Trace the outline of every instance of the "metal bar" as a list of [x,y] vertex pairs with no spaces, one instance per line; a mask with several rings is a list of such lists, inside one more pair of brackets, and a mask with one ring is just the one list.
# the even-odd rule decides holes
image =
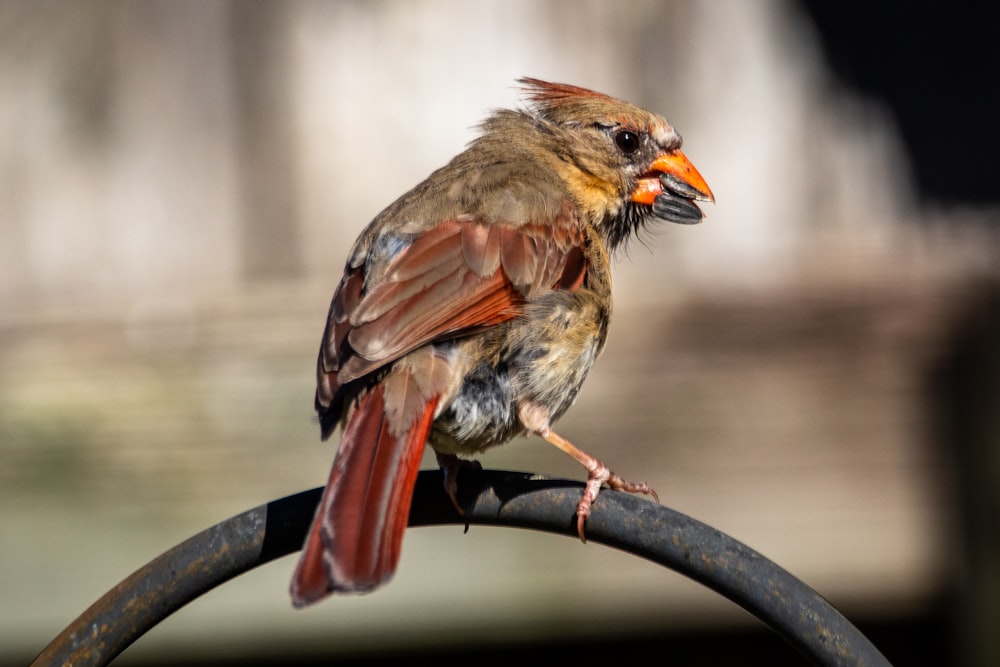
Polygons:
[[[660,564],[699,582],[727,597],[769,626],[814,664],[826,667],[889,667],[887,659],[848,621],[813,590],[768,559],[720,531],[677,512],[634,495],[604,490],[596,501],[586,527],[587,541],[609,545]],[[300,549],[322,490],[314,489],[259,506],[207,529],[159,556],[110,590],[58,635],[31,665],[38,667],[53,665],[104,666],[156,624],[198,596],[248,570]],[[459,517],[443,491],[440,471],[420,472],[410,518],[410,526],[460,524],[520,527],[567,535],[577,540],[574,511],[582,489],[581,483],[520,473],[463,469],[458,495],[467,514]]]

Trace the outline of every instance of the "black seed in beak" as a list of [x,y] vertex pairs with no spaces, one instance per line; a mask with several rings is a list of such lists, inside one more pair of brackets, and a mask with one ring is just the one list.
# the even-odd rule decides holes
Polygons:
[[674,175],[669,173],[660,173],[660,182],[663,189],[680,197],[696,201],[715,201],[710,195],[706,194]]
[[652,214],[657,218],[670,222],[681,224],[696,224],[701,222],[703,214],[699,207],[689,199],[665,192],[655,197],[652,207]]

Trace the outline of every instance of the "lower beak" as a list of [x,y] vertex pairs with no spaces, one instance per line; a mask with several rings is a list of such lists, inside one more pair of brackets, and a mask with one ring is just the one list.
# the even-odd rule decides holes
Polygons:
[[652,205],[658,196],[664,193],[664,187],[670,194],[691,200],[715,202],[714,196],[704,179],[683,153],[679,149],[661,156],[653,162],[647,175],[640,178],[638,186],[631,194],[632,201],[643,204]]

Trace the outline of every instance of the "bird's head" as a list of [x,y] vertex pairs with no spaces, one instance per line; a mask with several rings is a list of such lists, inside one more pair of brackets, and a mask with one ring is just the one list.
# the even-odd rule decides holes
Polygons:
[[664,118],[626,102],[586,89],[523,77],[519,80],[530,104],[529,109],[542,132],[550,135],[549,147],[555,158],[555,167],[578,202],[598,223],[611,249],[620,246],[649,220],[656,219],[683,224],[699,223],[704,216],[695,201],[714,201],[714,196],[704,179],[681,151],[682,138]]

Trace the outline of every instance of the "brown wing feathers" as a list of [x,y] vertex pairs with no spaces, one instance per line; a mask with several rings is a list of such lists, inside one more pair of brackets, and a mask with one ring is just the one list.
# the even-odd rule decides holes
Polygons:
[[[340,417],[338,393],[343,385],[368,375],[431,340],[458,335],[516,317],[525,298],[553,287],[578,288],[585,271],[582,232],[570,224],[553,226],[527,225],[516,227],[450,220],[433,228],[402,249],[387,267],[381,279],[374,281],[356,269],[344,277],[335,295],[318,365],[317,407],[321,415],[324,437],[329,436]],[[374,282],[366,293],[361,293],[364,282]]]
[[[294,603],[302,607],[334,591],[367,591],[386,581],[395,571],[420,460],[441,394],[448,385],[453,369],[428,343],[503,322],[517,316],[525,300],[552,288],[577,289],[586,270],[582,232],[562,225],[517,227],[451,220],[435,226],[406,245],[387,263],[382,276],[364,275],[361,268],[348,271],[334,296],[318,364],[317,406],[325,439],[344,416],[346,397],[355,397],[347,407],[344,431],[325,494],[315,519],[291,588]],[[355,390],[347,391],[348,384],[365,379]]]

